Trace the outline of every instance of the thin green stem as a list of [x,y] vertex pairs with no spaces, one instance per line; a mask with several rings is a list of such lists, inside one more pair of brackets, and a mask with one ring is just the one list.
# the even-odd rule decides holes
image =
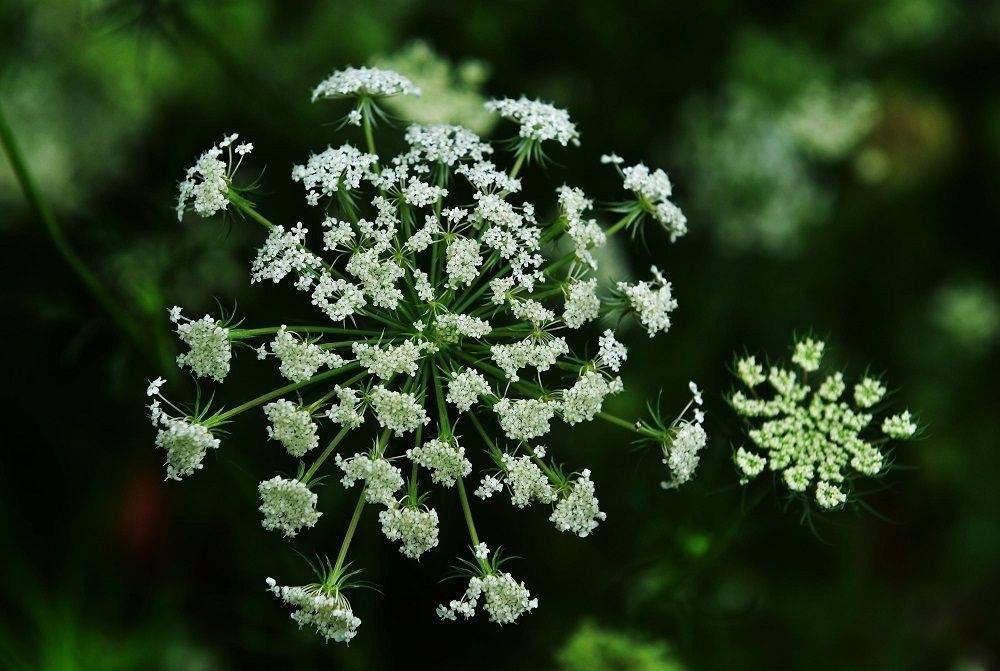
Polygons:
[[458,490],[460,501],[472,544],[474,547],[479,545],[480,541],[478,536],[472,516],[471,510],[464,485],[464,479],[458,478],[456,485]]
[[91,295],[140,351],[154,361],[158,361],[155,349],[132,318],[121,307],[118,302],[97,276],[77,254],[68,241],[48,204],[39,191],[1,106],[0,107],[0,142],[24,196],[41,221],[55,248]]
[[366,489],[364,486],[360,493],[347,529],[339,550],[333,570],[333,574],[339,577],[358,523],[366,502]]
[[522,167],[526,154],[525,152],[518,152],[515,158],[515,161],[509,173],[509,178],[513,179],[517,177]]
[[275,225],[257,211],[251,202],[237,193],[234,189],[230,188],[226,195],[228,200],[241,211],[268,230],[274,229]]
[[328,458],[347,434],[351,430],[347,427],[343,427],[330,442],[323,451],[311,465],[301,479],[302,484],[307,484],[322,465]]
[[329,370],[315,375],[307,380],[287,385],[271,391],[212,417],[205,422],[205,426],[210,428],[228,420],[248,410],[291,392],[331,378],[357,368],[359,365],[356,361],[334,370]]
[[[285,330],[292,333],[307,334],[332,334],[348,336],[354,335],[361,336],[381,336],[384,331],[370,330],[347,329],[336,327],[329,327],[306,325],[308,326],[285,326]],[[231,329],[229,335],[231,341],[247,339],[265,335],[276,334],[283,327],[260,327],[248,329]]]
[[[480,541],[476,530],[464,485],[464,478],[459,478],[456,483],[464,516],[473,546],[477,546]],[[450,434],[450,425],[440,376],[432,372],[434,380],[435,391],[439,412],[440,421],[445,431]]]
[[479,420],[474,413],[468,413],[469,420],[477,430],[483,440],[491,450],[496,450],[498,449],[494,441],[491,439]]
[[362,117],[364,133],[367,147],[368,153],[373,155],[377,155],[373,133],[371,118],[371,111],[366,110]]
[[632,422],[605,411],[601,411],[596,415],[603,420],[616,425],[643,436],[657,440],[662,439],[664,435],[637,422]]
[[[630,212],[625,215],[609,228],[605,232],[606,238],[615,234],[629,224],[637,216],[635,212]],[[555,271],[573,261],[576,256],[576,251],[569,252],[553,262],[547,267],[544,272],[550,275]]]

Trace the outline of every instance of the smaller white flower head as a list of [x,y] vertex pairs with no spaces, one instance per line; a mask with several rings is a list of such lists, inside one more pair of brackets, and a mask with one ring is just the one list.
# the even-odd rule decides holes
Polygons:
[[599,509],[599,502],[595,494],[595,486],[590,477],[590,469],[584,469],[575,480],[570,483],[568,491],[562,492],[550,518],[558,530],[575,534],[582,538],[588,536],[596,529],[600,522],[606,520],[606,514]]
[[670,313],[677,307],[677,302],[672,295],[672,287],[654,265],[651,269],[655,279],[631,285],[625,282],[619,282],[617,288],[637,315],[651,338],[660,332],[666,333],[671,325]]
[[322,98],[331,99],[362,96],[377,98],[401,95],[420,95],[420,89],[404,76],[393,71],[369,67],[349,67],[342,70],[335,71],[313,89],[312,101]]
[[228,329],[221,325],[208,315],[198,320],[187,320],[178,314],[176,331],[180,340],[188,346],[190,350],[177,356],[177,364],[181,367],[189,367],[196,376],[213,379],[218,382],[222,382],[230,370],[232,352]]
[[347,642],[354,638],[361,623],[360,619],[355,616],[347,599],[339,589],[326,589],[324,585],[291,586],[278,586],[274,580],[269,578],[267,582],[269,591],[294,609],[291,618],[301,627],[312,627],[328,641]]
[[472,466],[470,461],[466,458],[464,449],[455,438],[444,438],[440,437],[426,442],[421,446],[408,449],[406,454],[409,459],[430,471],[432,475],[432,481],[445,487],[453,487],[457,480],[463,478],[471,472]]
[[825,346],[824,342],[807,338],[796,342],[792,361],[806,372],[812,372],[818,369],[821,363]]
[[314,376],[319,369],[324,366],[334,369],[341,367],[344,363],[343,359],[334,352],[322,349],[318,344],[300,339],[283,325],[270,345],[272,353],[280,360],[279,372],[292,382],[302,382]]
[[395,503],[379,513],[382,532],[389,541],[397,541],[401,543],[400,551],[404,556],[415,559],[434,547],[438,545],[438,516],[435,510],[424,508],[412,508],[399,503]]
[[453,373],[448,385],[446,400],[457,408],[461,412],[468,412],[480,398],[491,394],[491,389],[485,377],[479,372],[469,367],[459,372]]
[[220,441],[214,437],[208,428],[184,418],[172,418],[158,411],[158,405],[155,401],[156,407],[152,413],[161,426],[155,440],[156,446],[166,451],[167,455],[166,468],[167,468],[166,479],[179,480],[202,468],[202,462],[208,451],[219,447]]
[[480,600],[485,600],[483,607],[491,621],[501,625],[513,623],[523,615],[538,607],[538,600],[532,597],[524,582],[519,583],[508,572],[496,571],[488,575],[472,577],[466,590],[460,599],[453,600],[447,605],[438,606],[437,613],[440,618],[446,620],[455,620],[460,615],[467,619],[473,616]]
[[318,496],[299,480],[291,480],[276,476],[270,480],[259,482],[258,489],[262,503],[259,509],[264,515],[262,524],[265,529],[281,531],[286,538],[293,538],[302,528],[314,526],[322,514],[316,510]]
[[508,98],[488,101],[486,105],[487,110],[499,113],[503,117],[520,125],[520,137],[540,142],[554,139],[564,146],[570,143],[579,144],[579,134],[567,111],[537,100],[531,100],[523,96],[517,100]]
[[498,417],[501,428],[508,437],[513,440],[524,441],[539,437],[549,432],[550,428],[550,422],[559,407],[559,403],[553,400],[531,399],[515,399],[503,398],[495,404],[493,408]]
[[902,413],[888,417],[883,421],[882,428],[883,433],[891,438],[900,439],[907,439],[913,437],[917,430],[917,425],[912,419],[909,410]]
[[[209,217],[227,208],[229,203],[227,196],[233,176],[244,156],[252,151],[252,144],[246,143],[240,145],[236,148],[239,159],[233,164],[231,145],[238,138],[238,134],[231,134],[202,154],[193,166],[188,169],[184,180],[180,183],[176,209],[178,221],[182,219],[185,211],[190,208],[203,217]],[[227,160],[222,159],[225,150]]]
[[264,412],[271,425],[267,427],[268,437],[281,443],[292,457],[301,457],[319,445],[318,428],[309,411],[285,399],[281,399],[264,406]]
[[336,465],[344,471],[344,475],[341,481],[345,488],[350,488],[357,482],[363,482],[365,486],[365,497],[368,502],[391,506],[396,500],[395,494],[404,484],[401,470],[393,465],[383,457],[374,457],[357,452],[354,456],[345,459],[340,455],[336,455],[335,459]]

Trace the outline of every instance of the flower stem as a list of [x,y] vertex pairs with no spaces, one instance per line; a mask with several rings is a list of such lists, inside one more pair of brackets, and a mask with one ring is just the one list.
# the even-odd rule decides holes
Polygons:
[[339,550],[333,570],[333,574],[339,577],[358,523],[366,502],[366,488],[363,487],[360,493],[347,529]]
[[371,121],[371,112],[367,110],[362,116],[363,127],[368,153],[373,155],[377,155]]
[[516,178],[520,171],[524,161],[527,152],[517,152],[514,163],[508,175],[512,179]]
[[466,492],[464,485],[464,479],[460,478],[456,483],[463,512],[470,536],[473,547],[479,545],[480,541],[476,530]]
[[121,307],[111,293],[78,255],[66,238],[47,202],[41,196],[2,108],[0,105],[0,143],[5,153],[24,196],[43,224],[56,250],[60,254],[95,300],[101,306],[141,352],[152,360],[157,361],[155,350],[132,319]]
[[217,425],[247,410],[251,409],[288,393],[331,378],[354,369],[360,366],[356,361],[334,370],[329,370],[315,375],[307,380],[287,385],[266,393],[211,418],[204,423],[207,428]]
[[[309,334],[334,334],[348,336],[381,336],[384,331],[368,330],[346,329],[337,327],[309,326],[286,326],[285,330],[292,333]],[[261,327],[249,329],[230,329],[230,341],[247,339],[263,335],[276,334],[282,327]]]
[[311,465],[301,479],[302,484],[308,484],[315,473],[322,465],[332,452],[349,432],[349,428],[343,427],[330,442],[324,450]]
[[[473,546],[478,545],[480,541],[476,530],[464,485],[464,478],[458,478],[456,483],[464,516]],[[440,421],[445,430],[450,434],[450,424],[448,418],[447,408],[440,377],[432,371],[431,375],[434,377],[435,395],[437,399]]]
[[[625,215],[604,232],[606,237],[612,236],[633,221],[636,216],[636,212],[630,212]],[[573,260],[576,256],[576,252],[574,251],[566,254],[553,262],[545,268],[545,272],[551,276],[552,272],[557,270]]]
[[275,225],[257,211],[251,202],[240,195],[234,190],[231,187],[227,192],[226,196],[229,201],[241,211],[268,230],[274,229]]

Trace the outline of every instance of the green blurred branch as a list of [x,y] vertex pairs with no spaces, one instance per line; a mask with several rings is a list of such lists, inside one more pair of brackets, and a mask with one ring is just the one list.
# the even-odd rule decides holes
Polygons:
[[39,192],[4,112],[2,104],[0,104],[0,142],[24,196],[43,224],[55,248],[98,304],[104,309],[123,333],[127,335],[137,349],[154,362],[158,362],[158,357],[141,330],[136,324],[121,308],[113,296],[79,256],[69,243],[50,208]]

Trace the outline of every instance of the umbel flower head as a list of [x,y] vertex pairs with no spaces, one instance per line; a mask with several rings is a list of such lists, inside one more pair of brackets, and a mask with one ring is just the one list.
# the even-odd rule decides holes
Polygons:
[[[506,490],[515,509],[542,504],[556,530],[584,538],[597,532],[607,516],[598,503],[599,474],[575,463],[568,476],[537,442],[553,432],[596,420],[611,422],[662,450],[673,487],[692,477],[705,436],[700,419],[683,425],[625,420],[607,411],[607,400],[623,390],[628,350],[611,325],[634,319],[650,338],[668,331],[677,305],[669,280],[654,266],[649,281],[618,282],[608,294],[597,284],[597,249],[623,229],[639,233],[647,220],[667,227],[671,241],[684,234],[680,210],[666,212],[671,183],[663,172],[638,167],[621,172],[627,199],[610,210],[616,221],[606,226],[592,199],[577,188],[556,182],[543,189],[550,197],[536,204],[521,196],[522,179],[542,180],[545,175],[528,169],[544,159],[545,149],[578,144],[580,133],[565,110],[528,98],[496,100],[486,106],[514,125],[513,137],[498,149],[465,127],[412,125],[401,134],[405,149],[393,158],[378,154],[374,131],[387,120],[378,103],[387,96],[416,94],[415,87],[401,75],[368,67],[335,71],[314,90],[314,100],[350,100],[344,126],[364,142],[332,144],[291,169],[291,179],[304,198],[302,222],[277,224],[262,215],[231,164],[219,158],[235,137],[207,152],[182,184],[179,208],[205,217],[223,212],[261,224],[265,235],[250,265],[250,283],[284,284],[304,298],[302,315],[273,315],[269,323],[248,327],[208,316],[194,323],[171,311],[179,336],[190,349],[177,362],[202,379],[221,383],[241,350],[274,367],[281,385],[217,411],[165,417],[157,404],[158,445],[168,451],[168,477],[191,475],[219,442],[211,433],[244,413],[261,410],[268,421],[267,436],[299,463],[296,477],[264,478],[259,487],[264,527],[293,537],[318,523],[323,503],[312,485],[323,476],[357,492],[358,498],[334,566],[328,566],[318,585],[271,589],[296,610],[292,617],[332,640],[349,641],[358,625],[343,594],[346,556],[355,530],[367,507],[376,506],[383,534],[404,556],[417,559],[438,545],[438,512],[431,499],[457,495],[477,558],[466,593],[441,613],[468,617],[480,603],[493,621],[509,624],[538,605],[525,586],[487,558],[476,533],[466,482],[469,478],[481,499]],[[368,451],[342,450],[349,436],[371,435]]]
[[756,450],[739,447],[733,455],[744,485],[768,468],[777,474],[791,493],[810,495],[824,509],[837,509],[850,499],[853,481],[861,477],[877,477],[887,469],[885,446],[890,439],[905,440],[915,437],[917,428],[908,411],[876,421],[883,408],[887,389],[880,380],[868,375],[849,388],[841,371],[818,376],[826,344],[821,341],[805,338],[795,342],[792,361],[799,370],[773,365],[768,370],[753,356],[745,356],[735,362],[735,374],[743,386],[728,398],[734,410],[749,423],[748,435]]

